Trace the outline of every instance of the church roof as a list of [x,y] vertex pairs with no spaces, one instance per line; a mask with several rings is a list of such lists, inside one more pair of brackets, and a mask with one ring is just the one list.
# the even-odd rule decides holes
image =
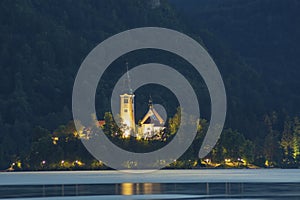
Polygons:
[[154,108],[152,104],[152,101],[149,105],[149,109],[145,116],[144,117],[141,122],[141,124],[147,124],[162,125],[164,124],[164,120],[162,118],[157,112]]

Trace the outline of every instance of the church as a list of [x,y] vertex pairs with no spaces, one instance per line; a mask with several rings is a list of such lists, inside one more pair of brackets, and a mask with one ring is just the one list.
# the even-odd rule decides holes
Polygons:
[[123,133],[123,138],[128,138],[132,135],[138,139],[143,139],[147,140],[152,139],[161,139],[163,132],[165,128],[164,126],[165,122],[159,114],[154,108],[153,103],[151,97],[148,104],[149,108],[148,111],[145,115],[140,121],[138,125],[136,125],[135,120],[135,110],[134,99],[135,95],[134,95],[130,85],[131,80],[129,74],[128,68],[128,64],[126,61],[127,74],[127,78],[125,81],[123,94],[120,95],[120,111],[121,125],[121,129]]
[[165,129],[164,124],[165,123],[163,119],[155,109],[154,110],[153,104],[151,98],[149,101],[149,107],[148,111],[137,126],[135,123],[134,98],[135,96],[133,93],[129,94],[125,93],[121,95],[120,96],[120,116],[122,125],[123,137],[126,138],[133,136],[137,138],[138,139],[143,139],[147,140],[152,139],[160,139],[162,135],[163,130]]
[[154,108],[153,105],[151,98],[149,101],[149,109],[148,111],[142,120],[140,124],[139,131],[142,136],[144,139],[151,138],[157,138],[161,137],[162,133],[165,127],[164,126],[164,121],[162,118]]

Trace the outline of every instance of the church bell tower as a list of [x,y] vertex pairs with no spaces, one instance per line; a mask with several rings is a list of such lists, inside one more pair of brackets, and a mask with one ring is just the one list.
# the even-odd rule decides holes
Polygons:
[[129,137],[132,132],[134,132],[135,128],[135,124],[134,109],[134,94],[129,94],[125,93],[125,94],[120,95],[120,116],[122,120],[123,125],[125,126],[123,132],[124,130],[124,135],[125,137]]
[[134,105],[134,99],[135,95],[134,95],[130,85],[130,78],[128,70],[128,63],[126,63],[127,71],[127,83],[123,84],[126,85],[128,91],[126,91],[122,94],[120,96],[120,117],[122,120],[122,124],[124,125],[123,130],[124,134],[122,135],[125,137],[129,137],[135,130],[135,119],[134,114],[135,116]]

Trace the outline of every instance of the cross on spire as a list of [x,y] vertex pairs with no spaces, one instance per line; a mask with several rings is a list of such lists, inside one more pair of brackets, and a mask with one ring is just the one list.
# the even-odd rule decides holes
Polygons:
[[149,99],[149,103],[148,104],[149,108],[152,108],[153,106],[153,102],[151,94],[150,93]]

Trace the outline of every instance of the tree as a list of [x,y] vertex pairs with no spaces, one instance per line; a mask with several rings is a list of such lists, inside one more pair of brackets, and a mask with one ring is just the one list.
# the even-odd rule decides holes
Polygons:
[[296,162],[300,163],[300,121],[298,117],[296,117],[294,118],[294,122],[293,139],[293,146],[292,144],[293,152],[293,157],[298,161]]
[[27,166],[31,169],[40,169],[41,165],[44,160],[45,163],[43,164],[47,164],[51,162],[54,162],[56,157],[58,157],[57,152],[53,144],[52,138],[51,134],[49,134],[45,136],[32,143],[31,148],[31,152],[30,150]]
[[292,120],[289,119],[291,118],[287,118],[284,123],[284,128],[281,139],[280,144],[283,151],[283,156],[282,163],[285,165],[294,165],[294,156],[293,158],[294,150],[294,145],[293,147],[294,141],[293,127]]
[[36,126],[33,130],[32,135],[32,142],[37,141],[39,141],[37,140],[48,135],[50,135],[50,131],[40,126]]
[[[115,122],[111,113],[110,112],[106,112],[104,116],[105,124],[104,123],[104,128],[103,130],[106,135],[111,136],[122,136],[122,132],[121,128],[123,127],[119,127],[117,123]],[[120,120],[120,126],[122,122]]]
[[274,111],[270,116],[266,114],[265,121],[267,134],[264,140],[264,156],[266,160],[267,165],[272,167],[277,165],[279,164],[281,159],[280,146],[280,142],[278,138],[279,136],[279,132],[273,128],[277,122],[277,115]]
[[180,125],[181,121],[181,108],[179,107],[178,106],[177,111],[173,117],[174,118],[170,118],[168,122],[168,132],[170,135],[174,135],[177,131]]
[[248,140],[245,140],[245,141],[242,147],[242,153],[241,157],[242,157],[244,161],[245,159],[246,164],[253,163],[255,155],[254,154],[254,149],[255,147],[252,141]]
[[254,145],[250,140],[246,140],[244,136],[240,133],[231,129],[227,129],[222,132],[221,137],[218,142],[217,144],[212,151],[212,157],[213,161],[220,162],[224,162],[225,159],[229,159],[234,160],[244,159],[247,163],[253,162],[254,158]]

